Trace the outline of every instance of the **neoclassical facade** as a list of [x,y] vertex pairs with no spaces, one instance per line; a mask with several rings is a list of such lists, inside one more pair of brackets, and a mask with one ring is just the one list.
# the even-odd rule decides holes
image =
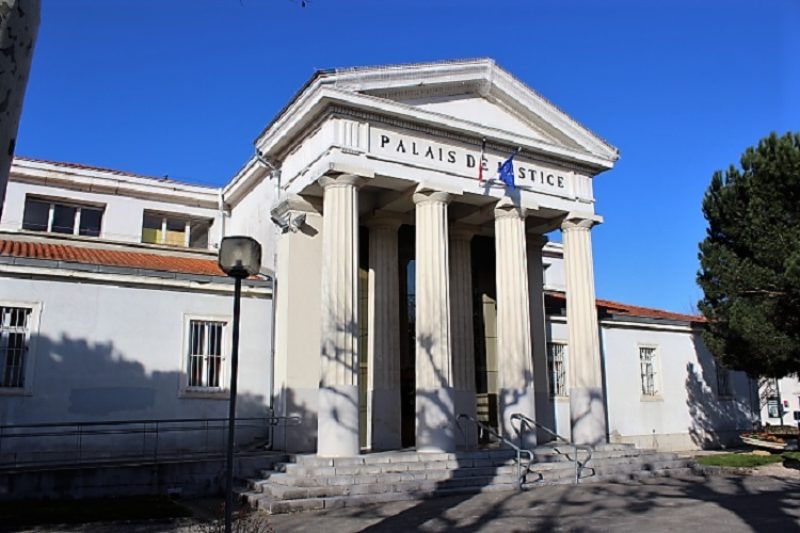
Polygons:
[[[0,422],[4,425],[217,418],[226,416],[231,350],[231,283],[215,264],[219,239],[229,235],[250,235],[262,244],[263,275],[246,283],[242,315],[238,404],[240,417],[299,417],[300,425],[256,427],[240,434],[239,445],[338,456],[404,448],[435,452],[476,444],[478,432],[456,421],[464,413],[515,439],[510,415],[526,414],[578,443],[626,442],[667,451],[711,447],[732,439],[758,419],[758,390],[747,376],[720,368],[702,344],[702,318],[595,298],[591,229],[603,221],[595,208],[592,180],[613,167],[619,152],[488,59],[318,71],[255,140],[255,153],[224,187],[208,187],[77,164],[17,158],[13,165],[0,225]],[[62,442],[16,439],[17,452],[4,441],[0,461],[14,453],[50,446],[64,456]],[[183,453],[204,451],[207,440],[185,431],[172,444]],[[514,188],[496,178],[497,168],[513,154]]]
[[[548,232],[560,229],[563,236],[571,365],[569,387],[571,431],[576,442],[594,444],[604,441],[607,434],[592,261],[591,228],[603,220],[596,212],[591,180],[613,167],[619,152],[490,60],[480,60],[319,72],[255,141],[260,155],[244,168],[229,187],[233,192],[273,166],[279,198],[272,216],[290,226],[277,237],[276,397],[279,410],[307,409],[316,420],[316,449],[320,455],[354,455],[365,445],[372,449],[393,449],[411,445],[420,450],[453,451],[459,439],[456,416],[476,413],[475,310],[472,284],[475,268],[493,271],[492,292],[496,294],[496,398],[500,433],[513,437],[509,417],[516,412],[536,418],[536,389],[543,386],[545,341],[542,249]],[[403,439],[403,391],[413,377],[413,443]],[[402,338],[408,325],[407,301],[401,307],[400,278],[414,296],[412,346]],[[497,167],[514,152],[514,189],[495,178]],[[475,262],[473,240],[478,236],[493,244],[494,253]],[[359,283],[366,283],[366,312],[359,312]],[[401,371],[402,360],[412,358],[413,376]],[[404,264],[397,258],[401,248],[409,248]],[[478,180],[481,163],[485,180]]]

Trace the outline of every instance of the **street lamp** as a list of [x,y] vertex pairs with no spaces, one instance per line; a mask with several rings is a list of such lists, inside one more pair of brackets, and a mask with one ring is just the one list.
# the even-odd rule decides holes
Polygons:
[[238,371],[239,318],[240,314],[241,286],[243,279],[258,273],[261,265],[261,246],[254,238],[241,236],[231,236],[222,238],[219,253],[218,264],[227,275],[235,279],[232,344],[231,357],[231,367],[226,468],[225,533],[231,533],[233,503],[233,451],[234,445]]

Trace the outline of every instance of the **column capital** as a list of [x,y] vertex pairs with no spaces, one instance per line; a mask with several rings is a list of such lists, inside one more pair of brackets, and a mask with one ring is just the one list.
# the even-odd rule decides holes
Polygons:
[[414,193],[412,197],[415,204],[417,205],[434,202],[437,203],[449,204],[452,199],[452,195],[446,192],[429,189],[421,189]]
[[370,228],[383,228],[397,231],[402,224],[403,220],[402,216],[398,213],[383,211],[375,211],[371,216],[364,218],[363,224]]
[[339,174],[337,175],[324,175],[319,178],[318,182],[323,189],[327,189],[332,187],[351,186],[358,188],[364,184],[364,179],[358,175],[352,174]]
[[549,238],[547,236],[539,234],[528,234],[526,238],[526,243],[528,248],[534,248],[541,249],[549,242]]
[[506,217],[525,219],[528,213],[527,209],[515,205],[509,201],[502,201],[502,200],[496,204],[494,210],[494,215],[495,219],[508,218]]
[[479,228],[472,225],[460,223],[456,223],[449,226],[449,237],[453,240],[461,240],[470,241],[474,236],[480,232]]
[[603,218],[598,215],[589,214],[569,213],[563,220],[561,224],[561,231],[576,230],[589,230],[594,226],[603,222]]

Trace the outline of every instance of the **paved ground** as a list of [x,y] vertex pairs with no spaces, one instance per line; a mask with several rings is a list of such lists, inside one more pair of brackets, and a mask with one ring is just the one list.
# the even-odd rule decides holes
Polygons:
[[[692,531],[733,533],[743,531],[767,531],[771,533],[800,530],[800,480],[766,475],[676,479],[660,478],[636,483],[541,487],[521,493],[497,493],[439,498],[418,502],[401,502],[357,509],[344,509],[269,517],[272,526],[277,533],[304,531],[317,533],[361,531],[373,532],[448,531],[464,532],[571,531],[581,532],[598,531],[628,532],[653,531]],[[153,532],[174,531],[202,531],[184,520],[180,522],[95,524],[63,528],[56,527],[38,528],[30,531],[72,531],[105,533],[115,531]]]

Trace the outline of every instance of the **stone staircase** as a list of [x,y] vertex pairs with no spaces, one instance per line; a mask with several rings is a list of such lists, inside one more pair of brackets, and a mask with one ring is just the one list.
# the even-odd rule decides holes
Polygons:
[[[310,455],[289,456],[288,462],[276,463],[272,470],[262,471],[259,479],[248,479],[247,489],[239,494],[252,506],[272,514],[355,506],[402,500],[412,500],[452,494],[515,490],[519,488],[515,454],[513,450],[490,450],[448,453],[418,453],[414,451],[401,451],[374,453],[353,457],[329,459]],[[677,475],[690,473],[690,461],[675,454],[637,449],[630,445],[606,444],[596,448],[588,465],[580,473],[580,483],[625,480],[657,475]],[[525,472],[523,488],[533,490],[540,485],[574,483],[576,465],[572,460],[573,449],[568,446],[540,446],[533,450],[535,459]],[[579,457],[584,460],[585,451]]]

